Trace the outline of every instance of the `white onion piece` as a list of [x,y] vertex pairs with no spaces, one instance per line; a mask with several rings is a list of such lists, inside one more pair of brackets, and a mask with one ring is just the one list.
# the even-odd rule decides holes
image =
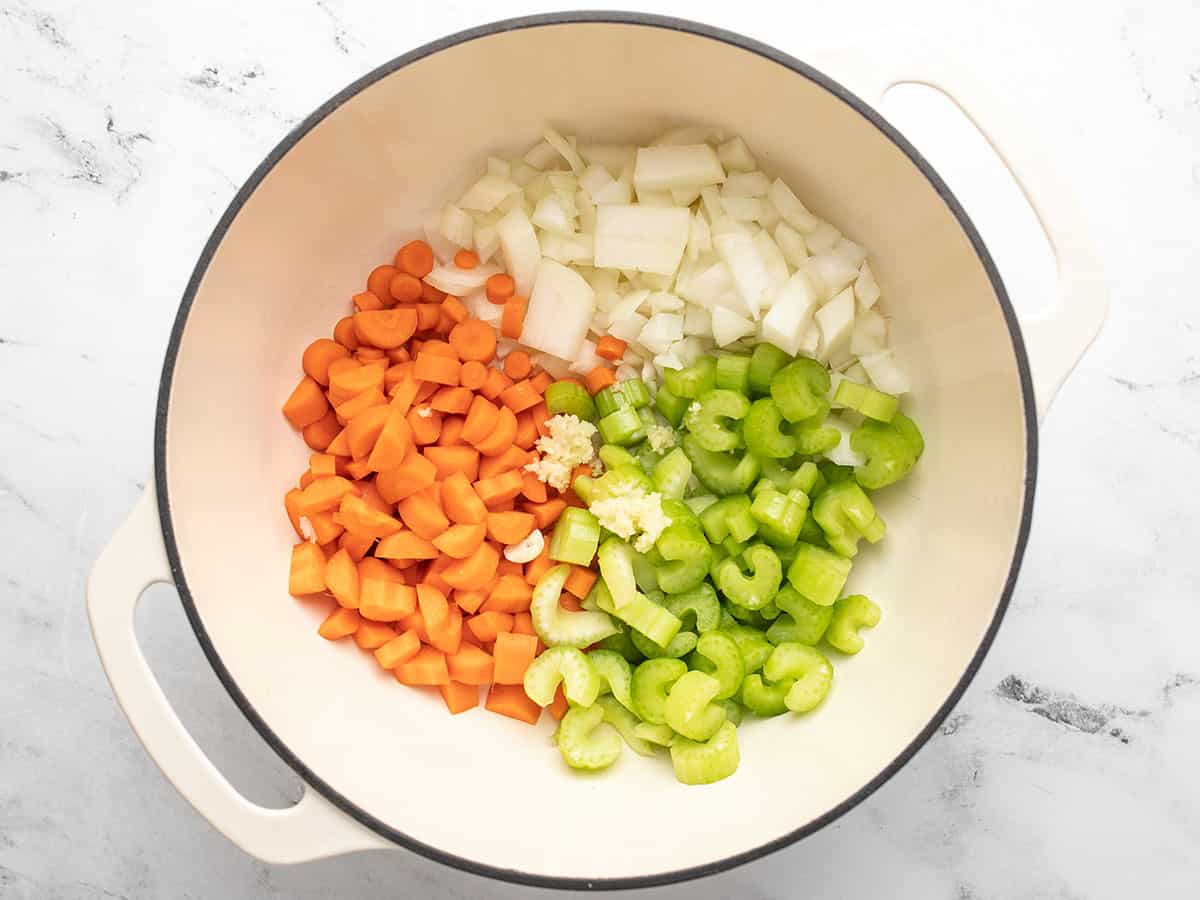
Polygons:
[[535,283],[531,292],[521,335],[522,343],[564,359],[574,359],[579,352],[594,313],[594,293],[590,285],[577,273],[561,264],[549,259],[542,259],[537,270]]
[[820,222],[816,228],[810,232],[806,233],[806,244],[810,252],[815,255],[829,253],[842,237],[841,233],[833,226],[826,222]]
[[653,291],[669,291],[673,285],[675,278],[674,273],[668,275],[664,275],[652,273],[642,272],[638,274],[636,283],[638,287]]
[[677,205],[674,201],[670,191],[662,190],[654,190],[642,188],[635,188],[636,197],[638,203],[645,206],[662,207],[672,207]]
[[695,261],[703,254],[711,252],[712,248],[711,234],[707,221],[697,212],[691,220],[687,251],[689,259]]
[[[780,249],[766,230],[762,230],[755,234],[752,240],[755,248],[763,261],[772,289],[780,286],[788,280],[790,274],[787,263]],[[762,304],[763,308],[770,305],[771,293],[770,289],[762,295]]]
[[580,144],[576,150],[590,166],[602,166],[616,177],[627,164],[631,165],[636,155],[637,146],[629,145],[595,144]]
[[724,347],[743,337],[753,334],[756,329],[755,322],[723,306],[715,306],[711,312],[712,328],[712,337],[718,346]]
[[724,296],[735,289],[729,268],[724,262],[718,260],[707,266],[701,271],[695,272],[682,284],[676,283],[676,292],[692,303],[711,308]]
[[757,166],[754,158],[744,140],[740,137],[734,137],[721,144],[717,147],[718,158],[726,170],[732,172],[746,172],[753,171]]
[[473,237],[475,251],[481,262],[486,263],[500,250],[500,239],[495,225],[482,225],[476,224]]
[[541,249],[532,225],[524,210],[515,209],[508,213],[498,222],[496,227],[506,263],[506,270],[514,279],[517,295],[526,297],[530,296],[541,259]]
[[891,350],[886,350],[878,353],[865,356],[858,360],[876,388],[887,393],[897,395],[907,393],[910,389],[910,383],[908,377],[896,364]]
[[461,209],[483,212],[488,212],[497,207],[504,199],[522,190],[517,184],[510,180],[486,173],[467,190],[457,204]]
[[859,362],[853,362],[843,373],[847,379],[863,384],[871,383],[870,376]]
[[810,213],[786,184],[780,179],[776,178],[769,188],[768,195],[770,200],[784,220],[790,225],[802,233],[806,234],[814,230],[819,224],[817,217]]
[[570,375],[570,362],[549,354],[535,351],[531,355],[531,361],[535,366],[539,366],[556,379],[562,379]]
[[756,220],[764,229],[770,232],[782,221],[780,214],[768,198],[760,198],[761,206],[761,211]]
[[511,164],[506,160],[496,157],[488,157],[486,165],[486,174],[493,175],[500,178],[509,179],[511,172]]
[[639,377],[641,369],[640,360],[636,365],[627,363],[618,366],[614,375],[618,381],[624,381]]
[[859,274],[857,268],[850,265],[846,259],[838,255],[830,253],[820,253],[809,258],[805,264],[805,269],[813,279],[814,284],[825,298],[831,298],[853,283]]
[[543,533],[535,528],[522,541],[506,546],[503,552],[505,559],[511,562],[521,564],[531,562],[541,554],[545,544]]
[[722,220],[714,226],[713,239],[714,247],[728,269],[742,303],[742,309],[738,311],[751,318],[758,318],[763,293],[771,285],[766,268],[747,231],[728,220]]
[[547,141],[543,140],[530,149],[523,158],[524,162],[537,170],[542,171],[559,161],[559,152]]
[[596,206],[588,193],[581,188],[575,195],[574,200],[579,222],[579,230],[585,233],[594,233],[596,217]]
[[887,348],[887,320],[875,310],[866,310],[858,313],[851,338],[850,347],[850,353],[854,356],[859,357],[879,352]]
[[452,205],[448,205],[443,209],[439,225],[439,231],[445,238],[459,247],[469,249],[473,247],[475,223],[471,216],[459,207]]
[[802,235],[785,221],[780,221],[775,227],[773,235],[776,243],[780,249],[789,265],[794,269],[802,268],[808,257],[807,248]]
[[688,304],[685,310],[683,328],[685,336],[696,335],[712,335],[712,321],[710,311],[704,307],[692,304]]
[[630,184],[620,181],[614,181],[592,195],[592,199],[598,206],[603,204],[616,205],[629,204],[634,196]]
[[746,222],[755,221],[762,213],[762,203],[758,198],[731,197],[722,195],[721,200],[725,215],[733,220]]
[[818,304],[817,295],[804,271],[798,271],[773,292],[770,308],[762,320],[760,331],[761,338],[793,356],[800,352],[803,340]]
[[510,170],[509,179],[515,184],[523,188],[539,174],[537,169],[531,166],[522,159],[517,158],[509,161]]
[[640,147],[637,152],[634,173],[634,183],[637,190],[668,191],[675,188],[699,188],[724,182],[725,173],[714,150],[708,144],[698,144]]
[[673,343],[667,352],[675,357],[686,367],[692,365],[704,354],[705,346],[698,337],[686,337]]
[[437,261],[444,263],[449,262],[460,248],[444,236],[441,232],[442,211],[431,211],[423,220],[422,227],[426,241],[430,246]]
[[648,303],[651,314],[663,312],[679,312],[683,310],[685,305],[683,300],[675,294],[662,290],[651,293]]
[[857,270],[866,261],[866,252],[864,248],[854,242],[842,237],[830,252],[844,259]]
[[586,374],[599,365],[607,365],[607,361],[596,354],[596,343],[589,339],[585,339],[580,346],[579,350],[569,364],[570,371],[575,373]]
[[579,186],[593,196],[599,191],[614,183],[616,179],[601,165],[590,165],[579,178]]
[[452,265],[442,265],[436,267],[423,278],[425,282],[443,292],[459,297],[483,288],[488,277],[501,271],[499,267],[491,265],[479,265],[472,269],[462,269]]
[[725,216],[719,190],[712,185],[701,190],[701,209],[708,220],[710,226]]
[[762,198],[767,196],[771,183],[766,175],[758,171],[737,173],[728,175],[721,191],[723,197],[735,197]]
[[690,216],[687,208],[663,208],[632,205],[601,205],[597,209],[594,256],[595,266],[633,270],[669,275],[674,273],[678,267],[690,233]]
[[851,466],[865,465],[866,457],[850,448],[850,435],[854,428],[840,416],[834,415],[828,417],[822,425],[834,428],[840,432],[841,438],[838,444],[823,455],[836,465]]
[[491,303],[487,298],[485,291],[477,291],[461,296],[461,300],[470,315],[496,327],[500,324],[503,313],[503,306]]
[[552,146],[566,161],[574,173],[581,173],[586,167],[585,163],[569,140],[547,125],[543,133],[546,142]]
[[677,206],[689,206],[699,198],[701,189],[693,187],[691,188],[676,188],[671,190],[670,194],[673,204]]
[[878,301],[880,297],[880,290],[872,270],[867,262],[863,262],[854,285],[854,290],[858,308],[863,311],[871,309]]
[[855,308],[853,292],[847,288],[815,312],[815,319],[821,333],[820,357],[826,362],[837,361],[849,352],[849,345],[854,324]]
[[648,317],[636,312],[629,312],[619,318],[612,317],[607,328],[607,333],[628,343],[635,341],[648,321]]
[[637,341],[653,353],[658,354],[666,353],[672,343],[683,338],[683,316],[676,313],[659,313],[651,317],[638,335]]
[[565,235],[542,230],[538,238],[542,255],[564,264],[590,265],[593,257],[592,235],[577,234]]
[[799,352],[804,355],[814,358],[817,357],[821,339],[821,333],[814,320],[805,330],[801,337]]
[[568,235],[575,233],[574,215],[569,215],[558,193],[551,193],[539,201],[530,220],[535,226],[557,234]]
[[494,211],[499,213],[501,218],[508,213],[514,210],[521,209],[527,216],[533,207],[527,206],[524,192],[514,192],[499,203]]

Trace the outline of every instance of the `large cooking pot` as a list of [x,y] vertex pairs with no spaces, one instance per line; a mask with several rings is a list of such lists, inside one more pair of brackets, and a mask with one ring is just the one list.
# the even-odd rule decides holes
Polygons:
[[[117,698],[155,761],[201,814],[250,854],[280,863],[397,844],[462,869],[530,884],[576,887],[637,887],[695,877],[746,862],[812,833],[866,798],[914,754],[962,694],[992,641],[1010,597],[1029,530],[1037,461],[1037,418],[1102,324],[1106,295],[1073,207],[1035,156],[1018,143],[1024,125],[957,72],[878,50],[822,58],[835,78],[755,41],[688,22],[639,15],[569,13],[503,22],[453,36],[397,58],[338,93],[281,141],[238,193],[205,247],[183,297],[163,367],[154,440],[155,481],[94,567],[87,596],[96,642]],[[644,140],[669,125],[703,121],[745,136],[765,169],[783,177],[812,208],[867,248],[893,322],[892,344],[913,380],[911,409],[924,430],[928,450],[913,477],[879,497],[889,539],[856,566],[855,584],[884,607],[867,651],[839,665],[834,691],[817,713],[750,723],[740,731],[743,761],[735,776],[706,788],[680,786],[660,764],[628,754],[613,771],[585,778],[562,767],[545,736],[495,714],[448,717],[440,700],[399,686],[351,645],[331,645],[314,637],[320,614],[286,595],[290,531],[279,500],[307,453],[278,411],[296,378],[299,351],[337,317],[366,270],[392,252],[489,154],[522,151],[547,121],[591,139]],[[1019,322],[980,236],[936,172],[869,104],[899,80],[930,83],[961,99],[1027,189],[1058,257],[1061,298],[1043,319]],[[147,584],[172,581],[213,669],[252,724],[306,783],[304,798],[290,810],[265,810],[240,797],[191,739],[158,687],[136,643],[132,611]]]

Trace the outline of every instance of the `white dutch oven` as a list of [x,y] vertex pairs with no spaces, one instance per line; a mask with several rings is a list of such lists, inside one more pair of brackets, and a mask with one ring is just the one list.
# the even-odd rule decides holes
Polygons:
[[[962,694],[994,636],[1013,588],[1029,527],[1035,477],[1038,416],[1103,323],[1104,290],[1075,213],[1039,160],[1004,142],[1021,132],[984,93],[918,59],[846,54],[822,62],[860,96],[789,56],[741,37],[681,21],[617,14],[565,14],[506,22],[463,33],[417,50],[374,71],[321,107],[274,150],[234,199],[203,252],[183,299],[164,365],[155,436],[155,482],[97,562],[87,592],[95,640],[119,701],[152,757],[197,810],[240,847],[266,861],[296,862],[360,849],[401,846],[467,870],[530,884],[572,887],[630,887],[682,880],[743,863],[808,835],[864,799],[913,755]],[[280,500],[307,453],[279,413],[306,343],[329,328],[367,272],[491,154],[520,150],[546,121],[596,140],[643,140],[671,124],[704,122],[744,135],[765,168],[784,177],[811,207],[868,248],[893,320],[893,345],[913,378],[912,408],[928,447],[915,475],[880,498],[890,535],[856,567],[855,586],[877,599],[885,614],[861,655],[838,662],[835,689],[817,713],[747,723],[740,731],[743,763],[734,777],[703,789],[677,784],[666,763],[629,754],[598,778],[570,773],[541,732],[481,710],[451,719],[438,698],[401,687],[348,642],[333,646],[314,634],[321,614],[285,593],[291,535]],[[930,83],[961,99],[1028,191],[1058,257],[1061,300],[1042,320],[1019,323],[985,247],[955,199],[918,153],[867,104],[900,80]],[[287,810],[262,809],[238,795],[193,741],[160,691],[136,643],[132,611],[147,584],[173,581],[213,668],[253,725],[307,783],[302,802]],[[456,115],[445,97],[473,97],[471,114]]]

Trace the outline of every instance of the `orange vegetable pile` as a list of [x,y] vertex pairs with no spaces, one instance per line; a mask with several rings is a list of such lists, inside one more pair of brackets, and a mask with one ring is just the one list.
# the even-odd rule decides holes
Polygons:
[[[303,351],[304,376],[282,407],[285,416],[313,451],[308,468],[284,498],[285,510],[300,540],[292,550],[288,592],[331,607],[318,632],[331,642],[350,637],[403,685],[438,687],[451,714],[475,707],[486,685],[486,708],[525,722],[536,723],[541,711],[522,690],[525,669],[544,648],[534,632],[529,610],[533,585],[551,565],[546,553],[523,566],[503,558],[503,548],[552,525],[574,496],[551,489],[524,468],[537,458],[535,442],[546,430],[547,409],[542,396],[553,379],[519,349],[498,362],[496,333],[490,325],[469,316],[459,298],[445,295],[423,281],[435,264],[431,248],[423,241],[413,241],[399,249],[392,264],[377,266],[367,278],[367,290],[353,297],[355,312],[336,323],[331,339],[319,338]],[[519,337],[527,300],[515,296],[509,275],[493,275],[486,286],[488,300],[504,306],[502,333]],[[575,609],[591,587],[595,573],[577,566],[563,592],[563,605]],[[465,250],[454,259],[459,268],[473,268],[479,260]],[[550,711],[560,718],[567,708],[560,695]]]

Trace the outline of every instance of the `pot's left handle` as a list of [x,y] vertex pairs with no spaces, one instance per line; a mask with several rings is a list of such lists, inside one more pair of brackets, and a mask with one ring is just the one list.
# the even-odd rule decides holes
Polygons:
[[161,770],[197,811],[224,835],[249,854],[271,863],[295,863],[354,851],[393,846],[343,813],[306,785],[300,802],[287,809],[268,809],[248,801],[220,773],[182,724],[160,687],[137,643],[133,615],[141,594],[150,584],[173,581],[162,540],[154,487],[151,483],[94,565],[87,586],[87,604],[93,635],[104,667],[118,701],[138,737]]

